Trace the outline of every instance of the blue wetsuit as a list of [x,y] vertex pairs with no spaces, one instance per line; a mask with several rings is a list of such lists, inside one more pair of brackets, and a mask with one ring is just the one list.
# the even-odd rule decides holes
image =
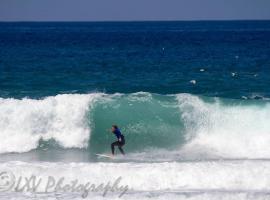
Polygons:
[[119,146],[118,147],[120,151],[123,155],[125,154],[122,148],[122,147],[125,143],[125,139],[124,136],[119,129],[117,129],[113,132],[117,138],[117,141],[113,142],[111,145],[112,154],[114,155],[115,146]]

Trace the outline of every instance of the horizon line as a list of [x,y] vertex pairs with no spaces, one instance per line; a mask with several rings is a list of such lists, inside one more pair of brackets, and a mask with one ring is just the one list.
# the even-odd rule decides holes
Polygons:
[[188,20],[88,20],[76,20],[72,21],[66,20],[60,21],[62,20],[56,21],[52,21],[48,20],[48,21],[43,20],[39,21],[31,20],[24,20],[20,21],[12,20],[0,21],[0,23],[66,23],[95,23],[104,22],[102,23],[111,22],[152,22],[206,22],[227,21],[270,21],[270,19],[203,19],[199,20],[195,19],[192,19]]

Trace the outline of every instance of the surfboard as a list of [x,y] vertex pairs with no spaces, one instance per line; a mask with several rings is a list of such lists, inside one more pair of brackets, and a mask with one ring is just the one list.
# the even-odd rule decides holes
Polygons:
[[99,157],[109,158],[113,159],[113,156],[108,155],[104,154],[94,154],[97,155]]

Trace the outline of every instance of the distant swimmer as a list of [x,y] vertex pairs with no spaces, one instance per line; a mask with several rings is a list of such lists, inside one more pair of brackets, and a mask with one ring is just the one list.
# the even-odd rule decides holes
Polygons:
[[124,136],[121,132],[117,125],[112,125],[112,126],[111,130],[114,135],[115,133],[116,138],[117,136],[117,141],[116,141],[111,144],[111,148],[112,154],[113,156],[115,151],[115,146],[119,146],[118,147],[123,156],[125,154],[122,148],[125,144],[125,140]]

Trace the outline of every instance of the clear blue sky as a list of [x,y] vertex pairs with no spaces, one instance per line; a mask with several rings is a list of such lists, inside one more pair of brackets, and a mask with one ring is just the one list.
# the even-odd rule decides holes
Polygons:
[[142,20],[221,20],[244,19],[270,19],[270,0],[0,0],[0,21],[119,21]]

